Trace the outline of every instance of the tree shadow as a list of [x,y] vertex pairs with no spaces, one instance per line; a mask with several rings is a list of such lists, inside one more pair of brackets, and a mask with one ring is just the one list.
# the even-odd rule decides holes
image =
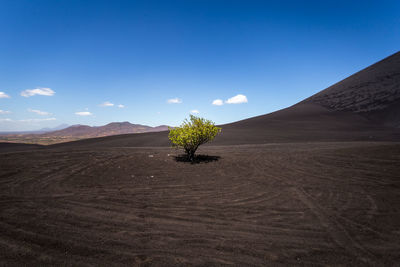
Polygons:
[[185,154],[180,154],[182,155],[174,156],[176,162],[185,162],[193,164],[206,163],[217,161],[222,157],[219,156],[201,155],[195,155],[195,156],[192,162],[189,157]]

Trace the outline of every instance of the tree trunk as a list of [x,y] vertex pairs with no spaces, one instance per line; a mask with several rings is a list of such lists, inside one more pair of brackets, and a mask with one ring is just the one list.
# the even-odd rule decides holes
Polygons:
[[194,161],[194,157],[195,151],[191,150],[193,151],[190,151],[189,155],[189,159],[192,163]]
[[197,147],[193,149],[185,149],[185,151],[189,160],[192,162],[194,161],[195,157],[195,153],[197,149]]

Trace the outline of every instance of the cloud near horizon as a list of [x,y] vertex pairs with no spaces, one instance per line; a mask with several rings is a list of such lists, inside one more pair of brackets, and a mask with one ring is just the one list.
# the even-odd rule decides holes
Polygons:
[[10,96],[3,92],[0,92],[0,98],[10,98]]
[[173,99],[169,99],[168,98],[167,103],[172,104],[178,104],[182,103],[182,100],[178,98],[171,98]]
[[89,116],[93,115],[91,112],[87,111],[84,111],[80,112],[75,112],[76,115],[81,116]]
[[125,108],[125,106],[121,104],[120,104],[116,107],[121,108]]
[[235,104],[248,103],[248,100],[246,96],[241,94],[236,95],[228,99],[224,102],[223,100],[219,99],[215,99],[212,103],[212,105],[221,106],[225,104]]
[[29,107],[28,111],[34,113],[38,114],[39,115],[45,116],[46,115],[51,115],[51,113],[43,111],[31,109]]
[[236,104],[247,103],[248,101],[247,97],[245,95],[239,94],[235,96],[230,98],[224,102],[227,104]]
[[107,101],[103,103],[98,106],[105,107],[110,107],[114,106],[114,104],[108,101]]
[[35,89],[27,89],[23,91],[22,91],[20,95],[24,97],[30,97],[35,95],[52,96],[56,93],[51,89],[49,88],[37,88]]
[[198,110],[194,109],[195,110],[191,110],[190,113],[195,114],[199,114],[200,112]]
[[219,99],[215,99],[212,103],[212,105],[220,106],[223,105],[223,100]]
[[0,114],[9,114],[12,112],[10,111],[0,110]]

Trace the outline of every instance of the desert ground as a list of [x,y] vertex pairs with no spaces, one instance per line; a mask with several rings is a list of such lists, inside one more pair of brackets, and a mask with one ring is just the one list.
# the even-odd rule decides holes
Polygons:
[[166,147],[141,148],[129,147],[46,147],[20,146],[16,149],[3,145],[0,155],[0,265],[53,266],[168,265],[275,265],[331,265],[394,266],[400,262],[400,142],[308,142],[257,144],[253,145],[206,146],[199,149],[200,159],[194,164],[181,160],[179,151]]

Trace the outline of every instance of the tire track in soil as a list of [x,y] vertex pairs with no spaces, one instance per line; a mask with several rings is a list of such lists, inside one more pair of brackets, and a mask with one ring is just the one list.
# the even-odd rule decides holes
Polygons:
[[[335,212],[331,212],[319,205],[316,199],[309,195],[297,181],[296,176],[303,176],[307,174],[307,170],[298,170],[298,168],[292,168],[296,165],[301,165],[301,161],[307,160],[307,156],[302,158],[300,158],[300,162],[294,162],[296,163],[289,166],[280,164],[283,162],[290,162],[291,160],[284,161],[280,160],[278,163],[272,159],[271,167],[277,167],[290,173],[290,175],[285,173],[280,174],[279,178],[281,182],[285,183],[288,187],[297,197],[304,204],[316,215],[331,237],[339,246],[345,249],[350,253],[366,264],[379,265],[379,262],[375,254],[368,250],[352,237],[348,231],[338,221],[338,219],[343,219],[348,221],[352,224],[360,226],[383,237],[389,237],[364,225],[358,224],[347,218],[341,216]],[[366,195],[367,200],[370,204],[371,207],[367,213],[367,217],[371,219],[372,215],[376,212],[377,206],[374,200],[368,195]],[[265,158],[261,158],[259,154],[257,158],[254,162],[256,170],[261,170],[265,167],[262,163],[265,162]],[[345,203],[349,204],[352,202],[349,198]],[[348,208],[342,206],[343,209]],[[326,194],[330,192],[323,192]],[[316,178],[320,178],[317,175]],[[272,177],[276,179],[273,175]]]
[[[8,168],[0,171],[1,182],[0,187],[0,241],[8,240],[16,248],[5,248],[5,242],[0,242],[0,249],[6,249],[8,257],[19,248],[26,254],[23,258],[32,265],[43,263],[54,265],[65,263],[69,265],[96,265],[110,263],[121,265],[131,264],[180,265],[216,265],[225,264],[248,265],[263,265],[328,264],[322,259],[317,257],[300,260],[295,256],[319,252],[335,264],[348,264],[351,257],[356,257],[359,263],[380,265],[380,261],[375,256],[376,252],[366,248],[353,236],[348,224],[343,224],[347,210],[361,208],[351,201],[351,191],[342,194],[334,187],[320,186],[328,181],[333,185],[338,182],[336,175],[341,175],[342,169],[332,165],[338,171],[329,177],[329,172],[323,172],[324,161],[314,170],[305,154],[318,157],[336,147],[332,144],[320,145],[308,151],[305,146],[289,145],[257,147],[210,147],[205,150],[212,154],[221,155],[220,161],[196,165],[175,162],[166,156],[168,149],[158,150],[112,149],[71,153],[65,151],[54,156],[53,152],[41,152],[42,168],[29,175],[29,169],[23,169],[7,178],[8,171],[25,159],[17,157],[8,163]],[[371,197],[368,209],[359,209],[359,214],[372,220],[380,207],[366,191],[361,193]],[[388,247],[396,248],[396,242],[387,237]],[[343,250],[337,248],[344,248],[349,253],[334,261]],[[45,169],[54,163],[57,167]],[[320,188],[324,190],[324,194],[317,193]],[[362,176],[354,178],[362,182]],[[329,197],[320,202],[324,195]],[[0,263],[5,260],[0,255]],[[340,164],[346,163],[345,157]],[[70,259],[66,260],[65,251]],[[155,155],[149,159],[148,154]],[[336,206],[341,209],[331,209]]]

